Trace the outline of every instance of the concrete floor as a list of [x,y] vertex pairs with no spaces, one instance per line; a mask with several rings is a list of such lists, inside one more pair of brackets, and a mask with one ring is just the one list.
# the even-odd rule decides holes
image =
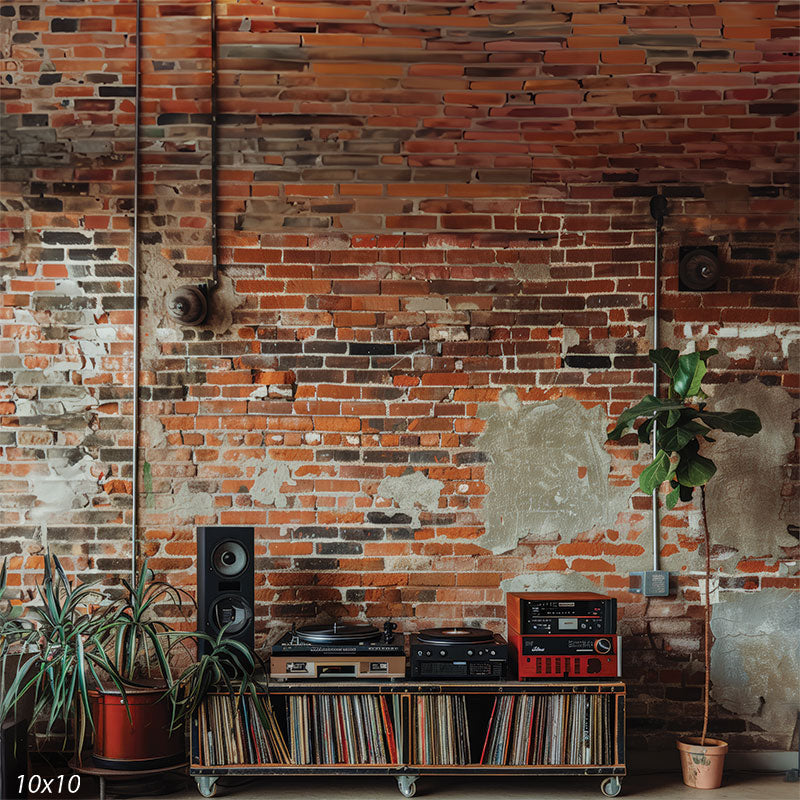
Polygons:
[[[431,777],[418,780],[416,797],[434,800],[475,800],[486,798],[499,800],[602,800],[599,778],[574,779],[568,778],[525,779],[521,778],[451,778]],[[220,783],[216,797],[234,800],[362,800],[403,800],[394,780],[387,778],[325,778],[308,776],[302,779],[283,777],[257,779],[237,783]],[[800,784],[785,782],[783,774],[727,773],[723,787],[711,793],[686,787],[676,773],[653,774],[628,776],[624,779],[621,797],[634,797],[648,800],[800,800]],[[168,795],[126,795],[141,800],[152,796],[168,797],[172,800],[198,800],[201,796],[193,785]],[[86,784],[83,791],[92,789]]]

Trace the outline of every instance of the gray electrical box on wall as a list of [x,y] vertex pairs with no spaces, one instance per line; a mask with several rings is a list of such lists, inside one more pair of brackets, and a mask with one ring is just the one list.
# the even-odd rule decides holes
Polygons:
[[630,573],[630,591],[633,593],[639,593],[645,596],[669,596],[670,592],[669,581],[669,572],[665,570],[650,570],[652,571],[636,572]]

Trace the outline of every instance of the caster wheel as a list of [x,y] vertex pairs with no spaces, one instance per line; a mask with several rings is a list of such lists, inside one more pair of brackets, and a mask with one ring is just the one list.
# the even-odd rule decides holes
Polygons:
[[397,781],[399,790],[404,797],[410,798],[416,796],[416,777],[398,776]]
[[607,797],[617,797],[621,792],[621,781],[616,777],[611,777],[602,781],[601,788],[602,793]]
[[198,790],[203,797],[208,798],[215,797],[217,794],[217,785],[218,777],[208,777],[204,776],[202,777],[197,777],[196,780]]

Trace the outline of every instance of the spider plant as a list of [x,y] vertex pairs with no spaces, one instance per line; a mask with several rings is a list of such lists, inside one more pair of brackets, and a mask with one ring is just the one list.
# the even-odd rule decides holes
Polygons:
[[124,695],[124,680],[106,653],[104,642],[113,626],[115,613],[113,604],[91,583],[71,583],[57,557],[48,552],[44,562],[42,583],[36,586],[41,604],[31,608],[33,630],[25,640],[30,644],[35,643],[35,651],[15,678],[3,700],[2,712],[7,713],[10,707],[31,690],[34,695],[34,706],[31,724],[46,718],[46,734],[51,734],[57,722],[62,721],[67,729],[74,710],[76,755],[80,753],[85,738],[87,722],[93,728],[89,695],[89,684],[103,685],[100,676],[101,671]]
[[[90,696],[108,690],[120,696],[130,725],[136,725],[129,700],[132,691],[154,688],[171,705],[165,719],[171,719],[170,732],[179,730],[187,716],[196,711],[208,692],[218,687],[238,696],[248,693],[257,699],[258,683],[253,673],[264,663],[243,644],[226,636],[224,628],[217,636],[175,630],[158,618],[158,605],[171,602],[182,613],[188,594],[164,581],[147,579],[149,566],[144,561],[135,586],[122,579],[123,596],[114,600],[105,588],[90,582],[71,582],[58,558],[48,552],[44,562],[42,582],[36,586],[40,603],[30,608],[27,622],[19,618],[22,612],[2,603],[6,582],[5,564],[0,572],[0,644],[3,648],[3,661],[12,641],[27,646],[31,652],[0,701],[0,712],[5,717],[25,695],[32,694],[34,703],[31,725],[46,719],[48,736],[61,721],[65,730],[74,722],[76,756],[80,756],[88,729],[95,730]],[[191,645],[206,641],[208,650],[175,676],[172,665],[177,647],[192,656]]]
[[256,676],[257,668],[266,675],[266,668],[260,657],[240,642],[226,637],[226,626],[215,636],[199,633],[177,634],[181,639],[188,638],[196,642],[203,641],[208,643],[207,651],[180,673],[171,684],[170,691],[173,703],[173,726],[197,711],[208,692],[218,688],[224,688],[232,695],[236,695],[237,705],[247,693],[256,701],[256,708],[260,709],[258,693],[263,687]]
[[[19,684],[34,664],[33,659],[23,657],[29,653],[34,630],[32,626],[22,619],[23,609],[22,605],[13,605],[5,596],[7,588],[7,559],[4,557],[0,571],[0,689],[2,693],[0,700],[0,721],[6,720],[11,711],[17,712],[18,704],[14,686]],[[6,679],[9,659],[11,658],[15,673],[11,684],[6,691]]]
[[146,559],[140,570],[135,588],[126,580],[122,579],[125,595],[117,604],[112,630],[114,663],[120,674],[127,681],[133,683],[142,677],[152,678],[154,667],[167,687],[171,684],[172,678],[169,660],[170,635],[174,633],[171,627],[156,617],[155,608],[158,603],[171,602],[182,612],[184,598],[193,601],[190,595],[166,582],[152,579],[148,580],[148,563]]

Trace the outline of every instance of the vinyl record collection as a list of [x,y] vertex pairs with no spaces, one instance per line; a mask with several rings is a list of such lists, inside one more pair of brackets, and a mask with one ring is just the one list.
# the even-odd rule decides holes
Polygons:
[[495,698],[480,763],[490,765],[598,765],[614,763],[611,720],[612,698],[604,694],[503,695]]
[[412,762],[418,764],[436,765],[453,764],[469,764],[471,759],[466,699],[463,695],[425,695],[411,698]]
[[239,698],[226,694],[210,694],[199,708],[198,720],[199,736],[199,752],[201,763],[211,765],[252,764],[290,764],[291,760],[285,741],[268,697],[259,696],[257,701],[251,696]]
[[[392,719],[399,719],[399,697],[395,695],[390,698],[376,695],[291,695],[288,700],[288,727],[292,759],[295,764],[398,764],[402,755],[401,731]],[[390,702],[395,706],[390,713]]]

